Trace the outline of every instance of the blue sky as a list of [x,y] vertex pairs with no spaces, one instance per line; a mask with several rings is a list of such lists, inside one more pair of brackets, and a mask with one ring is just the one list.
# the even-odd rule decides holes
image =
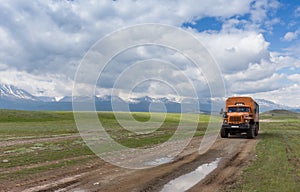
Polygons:
[[[92,1],[76,0],[72,1],[60,0],[36,1],[0,1],[0,83],[11,84],[24,89],[36,95],[55,96],[71,95],[76,71],[83,57],[94,43],[105,36],[121,28],[144,23],[154,23],[165,24],[184,29],[194,35],[207,49],[220,67],[224,79],[227,96],[238,95],[248,95],[258,98],[265,99],[292,106],[300,106],[300,2],[283,0],[231,0],[207,0],[197,1],[193,0],[181,1]],[[120,64],[130,61],[134,58],[144,59],[151,54],[157,58],[163,59],[167,57],[161,53],[169,54],[168,61],[180,60],[179,56],[173,53],[144,48],[129,51],[122,57],[117,58]],[[162,96],[171,94],[160,89],[161,85],[148,82],[139,89],[152,96]],[[114,79],[124,67],[113,66],[105,75],[107,81]],[[195,78],[195,82],[203,82],[203,78],[188,67],[181,68]],[[107,86],[101,88],[101,95],[109,93],[112,88],[110,82],[101,82]],[[203,93],[208,90],[200,87]],[[149,70],[155,75],[155,70]]]
[[[283,0],[275,14],[269,17],[278,18],[278,23],[273,26],[273,30],[270,32],[267,31],[265,34],[266,40],[271,42],[270,46],[270,50],[273,51],[284,51],[284,49],[289,47],[295,43],[295,42],[288,40],[284,40],[285,36],[288,32],[292,32],[293,33],[298,30],[299,30],[299,19],[300,15],[299,2],[295,1],[286,1],[286,4]],[[297,35],[296,35],[294,40],[298,40]]]

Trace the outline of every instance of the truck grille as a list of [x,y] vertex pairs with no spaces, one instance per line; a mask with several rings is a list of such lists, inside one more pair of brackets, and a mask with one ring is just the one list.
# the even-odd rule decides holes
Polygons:
[[235,123],[241,122],[241,117],[239,116],[231,116],[229,119],[230,122]]

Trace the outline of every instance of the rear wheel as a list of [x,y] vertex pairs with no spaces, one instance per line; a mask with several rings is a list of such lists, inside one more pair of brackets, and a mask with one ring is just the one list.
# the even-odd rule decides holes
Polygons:
[[228,138],[228,130],[227,132],[225,128],[221,128],[220,134],[222,138]]
[[253,139],[255,136],[255,126],[254,125],[250,125],[249,129],[247,131],[247,138],[249,139]]

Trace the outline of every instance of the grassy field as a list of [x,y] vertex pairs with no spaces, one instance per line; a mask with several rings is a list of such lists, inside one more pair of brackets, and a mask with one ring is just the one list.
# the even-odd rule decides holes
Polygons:
[[[88,161],[96,157],[93,153],[85,144],[79,135],[72,112],[38,112],[26,111],[0,110],[0,182],[4,180],[11,180],[29,175],[35,173],[41,173],[45,171],[64,168]],[[116,140],[122,144],[129,147],[141,147],[161,143],[170,138],[178,125],[180,118],[180,114],[168,114],[160,128],[155,131],[148,134],[144,134],[138,135],[122,128],[117,121],[112,112],[99,112],[99,118],[108,133]],[[195,136],[199,136],[203,135],[210,117],[207,115],[196,115],[199,122]],[[133,113],[133,116],[137,121],[144,122],[148,121],[150,117],[149,113]],[[182,122],[191,122],[195,114],[186,115]],[[161,121],[162,114],[157,113],[152,117],[154,121]],[[119,117],[122,118],[122,113]]]
[[[0,183],[6,181],[13,181],[34,174],[41,174],[47,171],[56,170],[84,164],[97,158],[80,137],[77,129],[72,112],[36,112],[5,110],[0,110]],[[261,115],[262,122],[260,123],[261,131],[259,135],[260,141],[256,148],[256,157],[244,171],[236,184],[232,185],[228,191],[234,191],[238,192],[243,191],[299,191],[300,187],[300,121],[299,114],[282,111],[275,111]],[[174,132],[179,123],[180,114],[168,114],[160,128],[147,134],[136,134],[122,128],[119,124],[114,115],[110,112],[99,112],[99,118],[108,133],[116,140],[126,146],[131,147],[142,147],[165,142]],[[198,127],[194,136],[202,136],[208,123],[210,116],[206,115],[197,115]],[[149,113],[133,113],[133,117],[140,122],[147,122],[150,118]],[[181,120],[187,123],[193,121],[195,114],[188,114]],[[161,121],[162,115],[158,113],[151,118],[155,121]],[[120,117],[126,119],[126,114],[119,113]]]
[[289,111],[272,111],[261,116],[262,121],[261,126],[260,141],[256,148],[256,156],[254,160],[250,165],[243,173],[236,184],[231,187],[228,191],[245,192],[253,192],[251,191],[263,192],[267,191],[294,192],[300,191],[300,118],[300,114],[288,112]]

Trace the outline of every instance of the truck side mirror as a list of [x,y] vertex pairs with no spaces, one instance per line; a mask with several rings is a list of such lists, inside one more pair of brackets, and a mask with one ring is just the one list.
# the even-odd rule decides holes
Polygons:
[[224,112],[223,114],[223,118],[228,118],[227,112]]
[[223,108],[221,108],[220,112],[221,116],[224,112],[223,113]]

